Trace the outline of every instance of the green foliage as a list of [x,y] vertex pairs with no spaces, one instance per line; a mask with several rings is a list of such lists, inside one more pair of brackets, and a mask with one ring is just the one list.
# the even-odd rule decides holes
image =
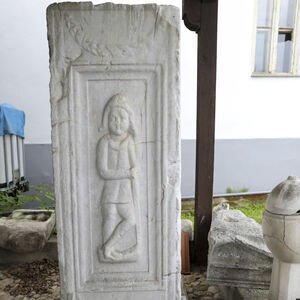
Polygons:
[[253,201],[249,200],[247,201],[245,201],[244,205],[240,207],[231,207],[229,208],[239,210],[242,212],[247,216],[253,219],[260,224],[262,223],[262,220],[263,212],[265,209],[265,203],[257,203]]
[[48,210],[56,208],[55,207],[55,198],[54,194],[53,189],[50,185],[42,184],[38,186],[33,185],[29,186],[36,192],[33,196],[27,196],[21,193],[18,194],[18,199],[25,202],[26,203],[34,201],[36,201],[39,203],[40,209]]
[[28,196],[23,193],[19,191],[10,192],[0,192],[0,213],[10,212],[11,211],[22,208],[22,205],[35,201],[38,202],[41,209],[54,209],[55,205],[55,199],[52,187],[45,184],[42,184],[38,186],[32,185],[29,187],[35,191],[35,195]]
[[2,213],[9,212],[13,210],[20,209],[23,203],[22,201],[18,201],[18,200],[14,194],[15,193],[7,192],[0,192],[0,213]]
[[229,186],[226,190],[227,195],[228,194],[233,193],[245,193],[249,191],[249,189],[245,187],[240,189],[234,189],[230,187]]
[[[240,210],[242,212],[248,217],[253,219],[261,225],[262,221],[263,212],[265,209],[265,201],[260,200],[256,200],[252,199],[254,200],[244,200],[242,205],[238,206],[236,206],[230,205],[230,209]],[[194,210],[186,212],[186,211],[181,214],[181,219],[188,219],[192,221],[194,226]]]

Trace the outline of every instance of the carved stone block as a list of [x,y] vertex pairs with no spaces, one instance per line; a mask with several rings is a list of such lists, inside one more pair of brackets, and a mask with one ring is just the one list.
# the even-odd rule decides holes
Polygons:
[[51,77],[50,88],[51,97],[52,141],[55,188],[57,203],[57,220],[59,255],[63,299],[158,299],[180,299],[180,186],[179,85],[179,10],[173,6],[141,5],[133,6],[108,3],[97,5],[85,2],[54,4],[48,7],[47,14]]
[[[207,280],[209,284],[222,285],[232,287],[256,289],[268,289],[270,284],[273,256],[264,242],[263,238],[262,227],[254,220],[248,217],[238,210],[230,210],[228,203],[223,203],[214,208],[211,227],[208,238],[209,244],[209,249],[207,275]],[[259,299],[254,297],[250,299]]]

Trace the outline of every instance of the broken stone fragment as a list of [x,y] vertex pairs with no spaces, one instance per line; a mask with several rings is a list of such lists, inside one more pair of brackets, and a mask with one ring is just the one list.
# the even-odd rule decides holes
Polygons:
[[264,243],[262,230],[262,226],[252,219],[246,216],[240,210],[230,210],[227,203],[222,203],[214,209],[211,227],[208,239],[209,241],[209,251],[207,281],[211,284],[223,285],[250,288],[255,288],[268,289],[270,284],[272,264],[273,258],[271,253]]
[[185,232],[189,233],[189,240],[192,241],[193,239],[193,222],[190,220],[186,219],[182,219],[181,222],[181,229]]
[[55,215],[54,211],[28,210],[18,210],[13,212],[11,218],[0,218],[0,247],[6,249],[11,250],[15,252],[31,252],[43,249],[52,232],[53,228],[55,224]]

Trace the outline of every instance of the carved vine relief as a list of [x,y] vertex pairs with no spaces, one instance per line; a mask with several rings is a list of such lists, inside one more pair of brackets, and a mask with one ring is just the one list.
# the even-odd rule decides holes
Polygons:
[[111,59],[114,57],[135,57],[137,50],[142,46],[137,44],[139,33],[139,29],[141,28],[144,16],[142,8],[134,7],[131,8],[129,30],[130,35],[127,45],[122,45],[118,44],[114,45],[103,44],[102,42],[91,35],[87,34],[88,30],[85,30],[85,27],[89,27],[90,25],[86,18],[83,17],[79,23],[77,23],[73,20],[69,14],[65,13],[65,21],[69,32],[73,38],[81,48],[90,53],[103,59]]
[[97,166],[100,177],[104,180],[104,185],[101,197],[102,233],[102,244],[98,249],[98,254],[100,261],[113,262],[122,262],[135,261],[137,258],[138,235],[136,209],[138,202],[137,184],[138,178],[138,164],[136,156],[136,142],[138,138],[138,131],[134,113],[127,98],[121,94],[116,94],[109,99],[104,110],[102,122],[103,127],[107,129],[107,133],[100,138],[97,147]]

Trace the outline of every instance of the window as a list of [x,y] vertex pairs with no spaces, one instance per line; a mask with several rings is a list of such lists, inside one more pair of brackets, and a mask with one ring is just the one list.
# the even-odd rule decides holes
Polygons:
[[299,2],[300,0],[257,0],[257,18],[255,54],[255,60],[253,70],[254,74],[273,75],[295,75],[297,62],[296,61],[297,21]]

